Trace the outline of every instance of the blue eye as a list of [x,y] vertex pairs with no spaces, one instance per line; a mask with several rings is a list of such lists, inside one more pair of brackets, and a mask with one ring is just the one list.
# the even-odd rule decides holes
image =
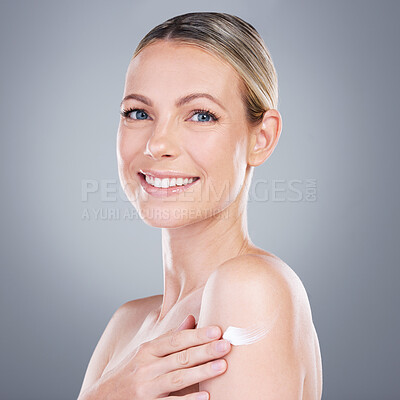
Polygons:
[[[121,111],[121,115],[126,118],[137,120],[146,120],[148,116],[148,114],[142,109],[127,109],[129,110],[125,110]],[[136,118],[131,116],[132,113],[134,116],[136,112]]]
[[199,117],[196,121],[197,122],[208,122],[217,121],[218,119],[218,117],[214,114],[208,110],[195,110],[193,116],[192,114],[192,118],[196,115],[200,116]]

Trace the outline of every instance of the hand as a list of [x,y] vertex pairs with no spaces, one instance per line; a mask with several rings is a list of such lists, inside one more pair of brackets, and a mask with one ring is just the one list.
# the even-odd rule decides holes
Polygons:
[[[230,352],[231,346],[229,342],[224,339],[220,340],[222,333],[220,328],[215,326],[216,331],[213,337],[208,336],[211,327],[206,327],[194,329],[195,321],[193,316],[189,315],[177,330],[170,331],[153,340],[141,344],[134,353],[130,354],[116,367],[101,377],[95,386],[80,400],[127,400],[180,399],[195,400],[200,393],[205,395],[204,400],[209,398],[207,392],[198,392],[178,397],[168,395],[171,393],[221,374],[225,372],[227,365],[225,360],[221,359],[216,362],[222,365],[222,369],[213,369],[213,360],[218,359]],[[227,343],[227,349],[219,352],[216,347],[217,343]]]

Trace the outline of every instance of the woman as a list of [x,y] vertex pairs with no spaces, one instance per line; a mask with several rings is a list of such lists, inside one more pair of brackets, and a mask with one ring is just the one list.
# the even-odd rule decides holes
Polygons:
[[[121,306],[115,313],[105,330],[93,354],[86,372],[79,399],[146,399],[173,398],[226,400],[243,399],[321,399],[322,375],[320,351],[306,292],[297,275],[278,257],[254,245],[247,231],[246,201],[254,167],[266,161],[278,143],[282,125],[281,117],[277,109],[278,93],[276,72],[265,44],[253,27],[238,17],[221,13],[206,12],[180,15],[156,27],[143,38],[131,59],[126,76],[117,143],[117,151],[120,180],[129,199],[147,224],[161,228],[164,276],[164,294],[133,300]],[[253,326],[264,328],[262,337],[247,346],[222,337],[229,327],[246,329]]]

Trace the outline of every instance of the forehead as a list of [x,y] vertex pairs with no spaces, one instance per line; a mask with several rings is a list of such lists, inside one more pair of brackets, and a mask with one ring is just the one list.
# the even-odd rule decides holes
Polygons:
[[236,70],[227,62],[219,58],[215,55],[194,45],[163,41],[158,41],[146,47],[130,62],[126,76],[125,87],[125,94],[133,92],[146,92],[146,95],[153,96],[167,95],[174,96],[184,95],[196,91],[207,92],[218,97],[222,100],[235,98],[239,98],[241,80]]

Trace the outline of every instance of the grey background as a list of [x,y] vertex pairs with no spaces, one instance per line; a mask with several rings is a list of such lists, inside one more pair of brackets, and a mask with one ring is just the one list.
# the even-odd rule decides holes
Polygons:
[[[162,279],[160,230],[149,227],[136,218],[121,218],[132,208],[120,191],[114,201],[100,191],[118,189],[115,143],[125,72],[132,52],[140,39],[154,26],[172,16],[192,11],[220,11],[235,14],[253,24],[266,41],[278,72],[283,132],[277,148],[266,164],[256,169],[254,181],[269,180],[249,203],[249,229],[253,242],[283,258],[301,278],[308,292],[323,357],[324,400],[400,399],[399,292],[399,214],[398,209],[399,95],[399,3],[394,1],[201,1],[138,2],[134,1],[4,1],[0,2],[1,100],[1,221],[0,320],[1,326],[0,399],[76,399],[89,358],[112,313],[123,303],[131,299],[162,293]],[[317,195],[316,201],[299,200],[287,185],[297,179],[304,195],[306,179],[316,179]],[[82,187],[88,179],[99,183],[99,190],[82,199]],[[121,216],[114,219],[103,213],[109,209],[120,210]],[[274,197],[272,183],[285,190]],[[102,217],[93,218],[92,210],[100,210]],[[89,221],[82,218],[85,210],[91,213]]]

